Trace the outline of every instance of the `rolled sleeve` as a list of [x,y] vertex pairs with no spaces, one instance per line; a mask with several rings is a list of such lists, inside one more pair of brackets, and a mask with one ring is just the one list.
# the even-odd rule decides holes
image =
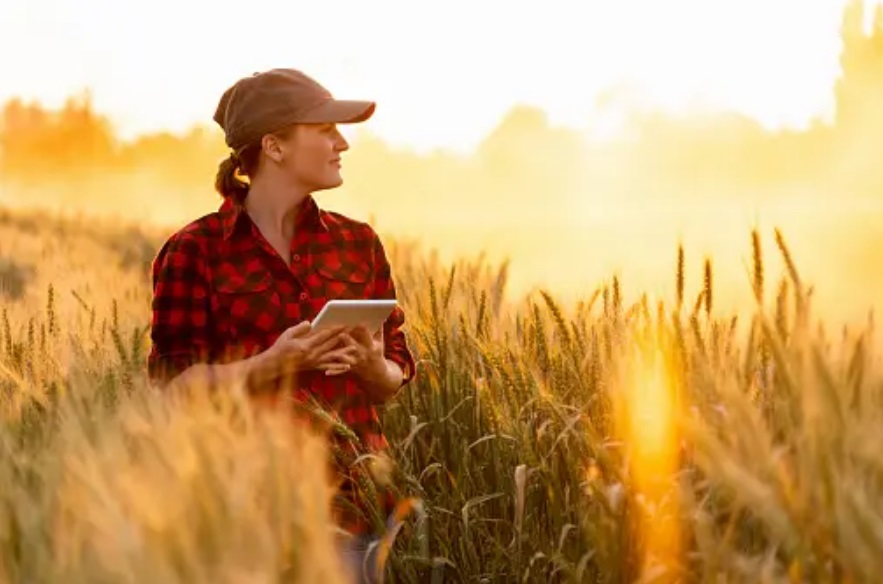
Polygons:
[[147,361],[148,375],[152,383],[162,386],[192,365],[208,360],[210,343],[209,324],[209,295],[208,280],[203,259],[205,255],[198,241],[185,235],[177,234],[164,243],[153,262],[152,271],[153,290],[151,326],[151,348]]
[[[415,361],[404,330],[406,322],[405,313],[401,306],[397,306],[385,322],[384,329],[385,357],[400,367],[403,372],[402,386],[406,385],[412,381],[416,374]],[[378,236],[375,233],[375,258],[374,258],[376,273],[374,294],[376,298],[389,299],[397,299],[396,288],[392,274],[392,269],[383,245]]]

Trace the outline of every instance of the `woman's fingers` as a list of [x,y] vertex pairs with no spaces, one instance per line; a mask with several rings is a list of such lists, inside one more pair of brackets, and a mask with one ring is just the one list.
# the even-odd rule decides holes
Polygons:
[[335,335],[316,345],[312,345],[309,350],[312,353],[316,355],[322,355],[336,348],[341,343],[341,338],[339,335]]
[[340,340],[343,345],[348,347],[357,349],[359,344],[353,337],[349,332],[345,332],[340,335]]
[[356,365],[358,358],[357,351],[351,347],[346,347],[323,354],[320,360],[321,363],[333,363],[346,364],[352,366]]
[[332,341],[336,343],[337,341],[337,337],[345,330],[344,326],[340,325],[335,327],[331,327],[327,329],[311,335],[308,342],[312,348],[326,343]]
[[329,376],[339,375],[347,372],[350,370],[350,366],[345,364],[331,363],[326,364],[321,364],[316,368],[320,370],[324,370],[326,375]]
[[369,348],[373,345],[373,338],[369,331],[364,326],[359,326],[352,330],[352,332],[348,336],[360,345]]

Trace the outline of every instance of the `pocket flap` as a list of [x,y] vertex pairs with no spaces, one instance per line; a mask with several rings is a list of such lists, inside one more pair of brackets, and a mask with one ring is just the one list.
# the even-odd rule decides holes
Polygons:
[[371,278],[371,266],[364,262],[354,263],[341,262],[340,260],[330,261],[326,261],[321,257],[317,257],[314,265],[317,273],[324,279],[337,281],[363,284],[369,282]]
[[241,294],[264,291],[272,285],[272,276],[265,268],[261,267],[251,270],[238,268],[231,264],[223,264],[216,272],[213,279],[216,291],[225,294]]

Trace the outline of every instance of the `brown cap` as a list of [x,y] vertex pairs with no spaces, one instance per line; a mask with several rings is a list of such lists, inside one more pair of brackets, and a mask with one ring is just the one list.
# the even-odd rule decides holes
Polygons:
[[301,71],[290,69],[273,69],[240,79],[223,93],[213,118],[224,131],[227,145],[237,151],[248,144],[258,140],[264,135],[294,123],[356,123],[368,120],[373,114],[376,104],[371,101],[338,100],[333,98],[329,91]]

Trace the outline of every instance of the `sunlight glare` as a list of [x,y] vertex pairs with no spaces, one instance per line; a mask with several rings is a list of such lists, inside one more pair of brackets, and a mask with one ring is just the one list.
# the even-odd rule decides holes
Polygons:
[[643,573],[674,570],[680,560],[680,532],[678,522],[678,507],[675,477],[678,468],[677,405],[674,384],[666,373],[663,355],[658,350],[649,356],[635,356],[632,362],[634,369],[625,388],[623,420],[624,442],[630,445],[629,472],[640,505],[637,511],[639,518],[639,537],[643,545]]

